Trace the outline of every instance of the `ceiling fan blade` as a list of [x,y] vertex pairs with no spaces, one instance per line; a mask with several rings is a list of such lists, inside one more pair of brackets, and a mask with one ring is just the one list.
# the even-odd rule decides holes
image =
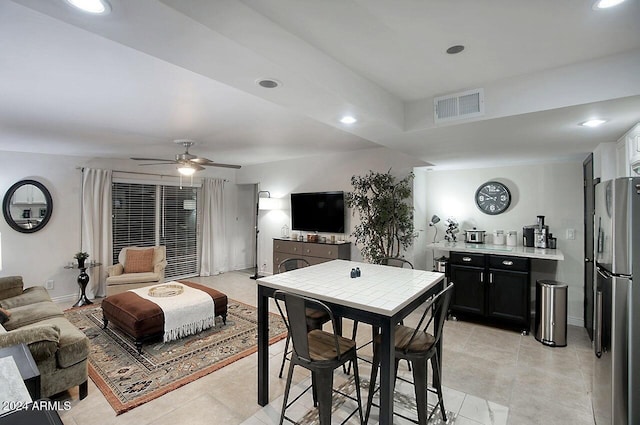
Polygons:
[[133,157],[129,159],[135,160],[146,161],[160,161],[170,163],[175,163],[176,161],[172,159],[167,159],[149,158],[143,158]]
[[211,163],[212,161],[206,158],[202,157],[193,157],[195,158],[191,158],[190,161],[196,163],[200,164],[207,163]]
[[178,163],[174,161],[169,161],[169,162],[151,163],[139,164],[140,166],[157,165],[168,165],[174,163]]
[[200,165],[216,167],[229,168],[235,169],[239,169],[242,167],[239,165],[227,164],[211,162],[207,162],[209,163],[203,163]]

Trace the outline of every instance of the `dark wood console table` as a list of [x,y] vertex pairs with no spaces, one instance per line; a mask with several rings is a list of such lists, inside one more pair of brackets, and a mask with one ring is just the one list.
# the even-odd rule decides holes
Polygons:
[[318,264],[336,259],[350,260],[351,242],[311,242],[295,240],[287,238],[273,238],[273,274],[278,273],[278,265],[284,260],[288,258],[302,258],[308,261],[310,265]]

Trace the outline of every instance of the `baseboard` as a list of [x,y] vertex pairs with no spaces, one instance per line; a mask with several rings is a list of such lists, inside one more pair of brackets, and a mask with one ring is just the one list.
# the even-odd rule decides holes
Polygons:
[[79,297],[79,295],[75,293],[66,295],[63,296],[53,297],[52,300],[55,303],[59,304],[66,303],[72,301],[76,301]]
[[584,319],[582,318],[580,318],[568,316],[567,319],[567,324],[570,325],[582,327],[584,327]]

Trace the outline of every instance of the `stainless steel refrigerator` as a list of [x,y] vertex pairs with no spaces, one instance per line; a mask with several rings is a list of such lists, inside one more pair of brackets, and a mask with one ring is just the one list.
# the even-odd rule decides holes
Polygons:
[[594,368],[592,401],[596,425],[630,425],[640,424],[640,178],[620,178],[598,183],[595,189],[595,211],[594,232],[597,237],[595,247],[596,268],[594,290]]

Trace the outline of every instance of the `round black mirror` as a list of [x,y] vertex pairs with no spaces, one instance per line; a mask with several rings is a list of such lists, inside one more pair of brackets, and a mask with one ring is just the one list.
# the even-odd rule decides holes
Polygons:
[[19,232],[24,233],[33,233],[43,228],[51,217],[53,204],[51,194],[43,184],[34,180],[22,180],[11,186],[4,197],[3,204],[3,212],[5,219],[11,228]]

